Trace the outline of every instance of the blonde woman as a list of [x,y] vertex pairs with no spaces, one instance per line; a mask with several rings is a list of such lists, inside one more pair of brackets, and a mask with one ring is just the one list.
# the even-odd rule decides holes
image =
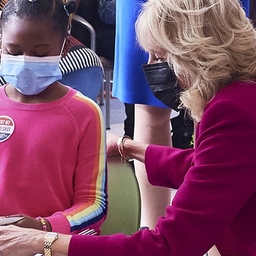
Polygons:
[[[148,179],[154,185],[178,188],[171,206],[167,207],[166,215],[158,219],[158,223],[154,229],[144,229],[130,236],[119,234],[109,236],[95,237],[58,235],[51,249],[54,255],[90,255],[97,256],[106,255],[117,256],[121,255],[160,256],[202,256],[215,244],[221,255],[244,256],[254,256],[256,251],[256,224],[255,220],[256,210],[256,162],[253,155],[256,150],[256,100],[256,31],[237,0],[149,0],[145,5],[137,24],[138,39],[143,48],[158,58],[167,61],[177,78],[179,85],[183,90],[180,97],[183,105],[198,123],[196,131],[195,148],[183,150],[164,146],[146,145],[124,138],[118,146],[123,157],[131,156],[145,163]],[[43,243],[44,233],[37,231],[28,231],[12,227],[0,228],[0,251],[2,255],[14,256],[21,255],[32,255],[36,252],[43,252]]]

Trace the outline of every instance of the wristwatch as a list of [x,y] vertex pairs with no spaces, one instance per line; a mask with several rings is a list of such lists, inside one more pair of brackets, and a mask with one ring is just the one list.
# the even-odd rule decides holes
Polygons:
[[53,255],[51,253],[51,247],[54,242],[58,239],[58,234],[55,232],[47,232],[44,238],[44,256],[49,256]]

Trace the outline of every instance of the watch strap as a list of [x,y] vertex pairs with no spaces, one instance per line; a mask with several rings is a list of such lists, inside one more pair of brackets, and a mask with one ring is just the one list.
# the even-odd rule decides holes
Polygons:
[[54,232],[49,232],[45,235],[44,240],[44,256],[52,256],[51,249],[52,244],[58,239],[58,234]]
[[52,256],[51,252],[51,248],[48,248],[44,247],[44,256]]

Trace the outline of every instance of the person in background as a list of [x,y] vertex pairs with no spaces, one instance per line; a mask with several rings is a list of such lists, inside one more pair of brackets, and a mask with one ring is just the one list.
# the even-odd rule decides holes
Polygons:
[[73,11],[73,1],[64,2],[61,0],[9,0],[3,9],[1,19],[2,34],[1,75],[8,83],[0,88],[0,198],[0,215],[9,217],[13,215],[23,216],[23,219],[15,223],[16,226],[59,232],[69,234],[78,233],[87,228],[95,229],[99,234],[101,225],[105,219],[107,211],[106,172],[105,128],[101,110],[95,102],[77,91],[59,82],[62,78],[59,66],[60,59],[68,50],[67,41],[67,33],[69,26],[69,18]]
[[[114,17],[115,11],[110,9],[115,7],[115,1],[95,0],[94,1],[88,0],[80,0],[76,14],[82,17],[92,25],[96,33],[96,52],[98,56],[106,58],[112,61],[114,60],[115,38],[115,25],[111,24],[114,22]],[[71,34],[86,46],[90,45],[90,33],[80,25],[77,23],[73,23],[72,27]],[[105,18],[108,17],[108,20]]]
[[[100,256],[138,255],[143,256],[198,256],[204,255],[214,244],[222,256],[254,256],[256,249],[256,224],[255,220],[256,210],[256,163],[251,153],[256,151],[256,103],[255,99],[256,89],[256,31],[250,19],[246,15],[238,0],[147,0],[136,24],[138,39],[142,47],[152,55],[162,59],[162,66],[166,63],[175,76],[180,90],[181,107],[186,108],[197,123],[194,149],[180,149],[157,145],[150,145],[126,139],[117,144],[123,157],[133,157],[145,163],[149,181],[154,185],[177,188],[172,204],[167,207],[165,216],[160,217],[155,229],[143,229],[131,235],[116,234],[108,236],[88,236],[53,234],[48,234],[45,239],[50,236],[54,242],[50,247],[52,255],[75,256],[81,255]],[[12,226],[0,227],[0,253],[4,256],[32,255],[37,252],[43,252],[45,234],[41,231],[23,229]]]
[[116,25],[116,0],[98,0],[98,12],[100,20],[106,23],[114,26]]
[[[136,41],[135,29],[134,25],[141,8],[141,4],[147,0],[131,0],[129,1],[117,1],[116,6],[116,33],[114,71],[112,95],[125,103],[125,107],[127,118],[124,124],[124,128],[125,134],[138,141],[149,143],[171,146],[171,136],[170,121],[171,109],[169,108],[155,97],[148,84],[143,73],[142,65],[148,62],[149,55],[140,48]],[[149,184],[145,173],[144,164],[134,160],[135,171],[139,183],[142,201],[141,226],[147,226],[151,228],[155,226],[158,217],[164,214],[166,206],[169,205],[171,198],[171,191],[167,188],[155,187]],[[134,116],[134,103],[135,105],[135,119]],[[107,139],[111,136],[108,132]],[[149,61],[158,61],[152,59]],[[133,126],[135,130],[133,135]]]

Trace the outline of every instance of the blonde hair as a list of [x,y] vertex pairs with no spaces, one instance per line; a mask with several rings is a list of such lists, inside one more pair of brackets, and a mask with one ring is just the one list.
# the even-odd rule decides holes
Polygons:
[[187,86],[181,96],[182,105],[190,111],[191,115],[195,120],[200,121],[204,111],[205,105],[213,98],[217,91],[228,83],[236,80],[247,81],[251,81],[256,78],[256,32],[251,22],[247,17],[238,0],[150,0],[144,4],[141,13],[136,23],[136,30],[139,43],[145,50],[150,52],[156,48],[160,48],[167,53],[167,60],[173,67],[177,77]]

